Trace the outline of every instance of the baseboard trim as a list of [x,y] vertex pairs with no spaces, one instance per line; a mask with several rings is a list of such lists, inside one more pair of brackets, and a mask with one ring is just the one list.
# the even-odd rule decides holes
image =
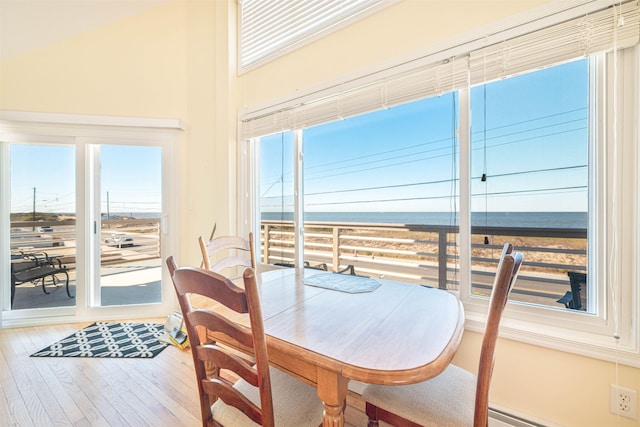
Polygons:
[[492,425],[492,420],[496,422],[493,423],[496,427],[500,426],[521,427],[546,427],[545,425],[513,415],[497,409],[489,407],[489,426]]

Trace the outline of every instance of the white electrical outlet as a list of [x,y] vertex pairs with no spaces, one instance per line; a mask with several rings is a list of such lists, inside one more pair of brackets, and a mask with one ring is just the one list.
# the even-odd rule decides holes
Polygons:
[[633,419],[637,419],[638,406],[637,397],[637,391],[611,384],[610,389],[610,412],[622,416]]

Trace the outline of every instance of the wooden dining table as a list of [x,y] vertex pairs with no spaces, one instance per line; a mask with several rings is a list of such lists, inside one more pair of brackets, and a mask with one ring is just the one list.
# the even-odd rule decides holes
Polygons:
[[461,303],[454,295],[446,291],[413,284],[380,279],[372,279],[378,287],[372,291],[352,293],[305,284],[313,274],[335,274],[308,269],[286,268],[259,273],[258,279],[270,364],[316,387],[324,408],[322,426],[340,427],[344,426],[344,408],[350,380],[379,384],[411,384],[435,377],[447,367],[457,351],[464,330],[464,311]]

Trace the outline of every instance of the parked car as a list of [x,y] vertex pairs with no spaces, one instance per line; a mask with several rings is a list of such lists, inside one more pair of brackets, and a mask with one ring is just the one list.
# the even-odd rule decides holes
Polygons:
[[126,247],[130,247],[134,245],[134,239],[130,236],[129,236],[124,233],[114,233],[109,237],[104,240],[105,243],[110,246],[114,246],[119,248]]

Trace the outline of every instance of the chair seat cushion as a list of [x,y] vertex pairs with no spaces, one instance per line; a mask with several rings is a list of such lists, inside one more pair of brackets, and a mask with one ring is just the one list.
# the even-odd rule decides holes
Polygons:
[[[293,377],[274,368],[270,368],[272,395],[274,410],[275,425],[284,427],[291,426],[305,427],[309,426],[318,427],[322,421],[323,406],[315,388]],[[219,399],[212,406],[212,414],[214,420],[224,426],[232,427],[257,426],[254,422],[236,408],[228,405]],[[260,407],[259,389],[240,379],[234,386]]]
[[426,427],[430,426],[446,427],[459,426],[468,427],[473,425],[476,384],[477,377],[469,372],[454,365],[450,365],[443,373],[432,379],[416,384],[395,386],[369,385],[364,388],[362,395],[364,401]]

